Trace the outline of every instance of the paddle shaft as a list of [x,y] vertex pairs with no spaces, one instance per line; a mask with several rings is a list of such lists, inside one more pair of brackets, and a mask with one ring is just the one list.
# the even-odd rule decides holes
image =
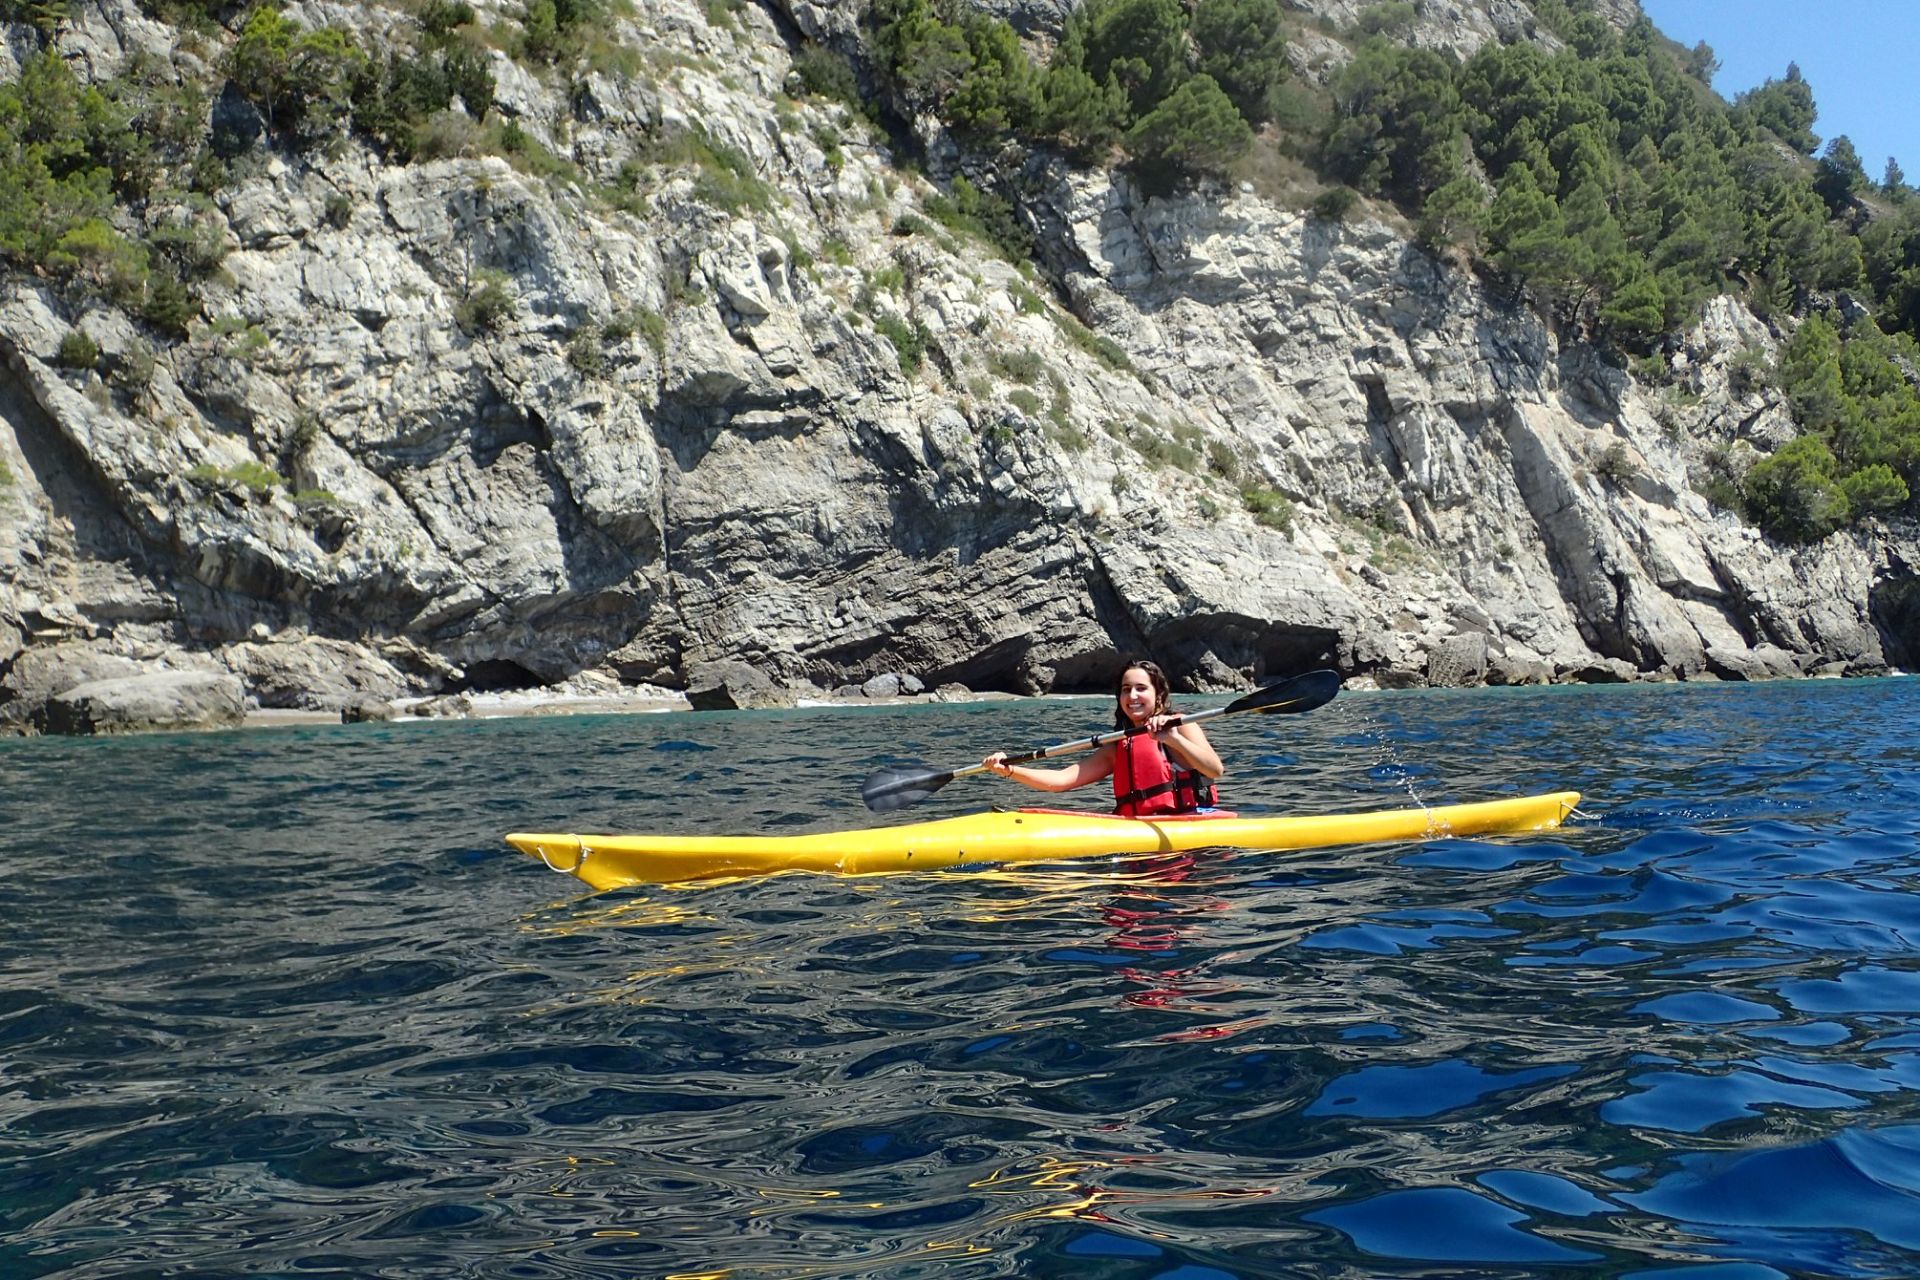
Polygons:
[[[1144,728],[1136,726],[1069,742],[1051,745],[1016,755],[1005,755],[1003,763],[1008,766],[1026,764],[1062,755],[1097,749],[1146,732]],[[1183,714],[1170,718],[1162,731],[1184,724],[1190,724],[1217,717],[1231,710],[1230,705]],[[989,771],[983,763],[952,770],[952,777],[956,778]]]

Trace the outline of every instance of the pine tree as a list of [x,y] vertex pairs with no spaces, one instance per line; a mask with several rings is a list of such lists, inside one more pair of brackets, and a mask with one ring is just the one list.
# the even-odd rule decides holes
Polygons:
[[1636,261],[1627,278],[1600,309],[1598,318],[1603,328],[1630,340],[1643,340],[1661,332],[1666,328],[1666,300],[1655,277]]
[[[1421,209],[1418,232],[1421,242],[1429,246],[1456,244],[1469,248],[1476,248],[1489,218],[1488,198],[1482,183],[1464,169],[1456,156],[1451,163],[1452,175],[1426,198]],[[1429,165],[1436,172],[1446,172],[1446,162],[1436,160]]]
[[1555,200],[1537,185],[1531,167],[1515,164],[1501,182],[1488,215],[1488,239],[1492,249],[1490,259],[1499,270],[1520,283],[1533,286],[1552,296],[1562,291],[1574,280],[1579,265],[1577,250],[1569,240],[1563,216]]
[[253,9],[228,55],[228,73],[240,92],[259,105],[268,119],[275,119],[291,92],[293,49],[300,28],[273,4],[265,3]]
[[1273,117],[1276,90],[1290,74],[1280,8],[1277,0],[1200,0],[1193,8],[1190,31],[1199,54],[1198,70],[1212,76],[1249,123],[1256,126]]
[[1431,51],[1399,49],[1378,41],[1368,43],[1342,71],[1335,84],[1337,122],[1321,146],[1323,159],[1331,173],[1361,190],[1414,201],[1453,177],[1445,162],[1467,122],[1449,66]]
[[1869,183],[1856,150],[1848,137],[1842,133],[1830,141],[1817,165],[1814,187],[1833,212],[1838,213],[1849,208]]
[[1906,504],[1911,495],[1908,485],[1892,467],[1884,463],[1874,463],[1847,474],[1838,483],[1852,513],[1860,515],[1893,513]]
[[1079,26],[1077,46],[1081,51],[1082,66],[1095,83],[1102,84],[1111,76],[1127,91],[1132,118],[1138,118],[1158,105],[1186,77],[1187,19],[1179,0],[1090,0],[1069,24]]
[[1629,250],[1626,238],[1613,214],[1599,181],[1589,178],[1575,187],[1562,204],[1562,212],[1571,246],[1570,268],[1575,278],[1585,284],[1589,293],[1600,302],[1608,299],[1635,273],[1644,274],[1644,263]]
[[1096,83],[1083,67],[1074,62],[1056,62],[1043,76],[1040,87],[1039,128],[1069,153],[1087,161],[1103,156],[1120,141],[1128,116],[1128,98],[1116,81],[1109,79],[1103,84]]
[[1037,77],[1012,28],[1005,23],[972,14],[963,22],[962,31],[968,48],[970,65],[945,105],[948,117],[956,127],[987,138],[1033,128],[1039,116],[1039,91]]
[[1848,412],[1840,362],[1840,340],[1836,329],[1822,316],[1816,313],[1803,321],[1782,352],[1779,375],[1795,417],[1803,431],[1817,433],[1833,431],[1842,424]]
[[1810,542],[1822,539],[1845,524],[1853,513],[1846,494],[1835,481],[1836,462],[1827,444],[1817,436],[1803,435],[1787,443],[1770,457],[1753,465],[1742,482],[1742,491],[1751,516],[1768,532],[1788,540]]
[[1709,87],[1721,67],[1721,63],[1714,50],[1705,40],[1701,40],[1689,50],[1685,63],[1686,72]]
[[1617,168],[1615,182],[1615,204],[1616,216],[1634,248],[1644,256],[1661,236],[1664,221],[1662,211],[1655,202],[1654,191],[1664,167],[1651,138],[1641,138]]
[[1748,111],[1759,125],[1771,131],[1785,143],[1803,155],[1812,155],[1819,145],[1819,138],[1811,130],[1818,113],[1812,89],[1802,77],[1797,64],[1789,63],[1785,80],[1767,80],[1760,87],[1739,95],[1735,104]]
[[1191,77],[1128,131],[1125,144],[1137,170],[1148,189],[1165,190],[1181,177],[1222,174],[1252,146],[1251,130],[1231,101],[1211,77],[1203,73]]
[[0,0],[0,20],[25,23],[35,28],[42,38],[50,37],[64,21],[70,18],[77,7],[77,0]]

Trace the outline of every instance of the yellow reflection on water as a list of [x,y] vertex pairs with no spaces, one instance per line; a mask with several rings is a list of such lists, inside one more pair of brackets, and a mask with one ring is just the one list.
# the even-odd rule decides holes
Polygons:
[[[1271,1188],[1213,1186],[1180,1190],[1116,1190],[1100,1185],[1102,1172],[1118,1169],[1124,1164],[1149,1162],[1098,1160],[1041,1156],[1038,1168],[1018,1170],[1008,1167],[970,1184],[971,1189],[1006,1192],[1021,1188],[1065,1195],[1066,1199],[1004,1214],[997,1220],[1004,1223],[1048,1219],[1081,1219],[1111,1223],[1116,1220],[1112,1211],[1127,1206],[1260,1198],[1272,1194]],[[1130,1220],[1126,1223],[1129,1232],[1169,1239],[1173,1236]]]
[[637,897],[613,901],[589,911],[558,918],[556,914],[570,908],[575,900],[556,900],[538,911],[522,914],[519,923],[524,932],[547,937],[567,936],[604,929],[654,927],[702,922],[717,923],[713,914],[674,902],[648,897]]
[[762,1187],[753,1187],[752,1193],[777,1203],[749,1210],[749,1216],[760,1216],[765,1214],[781,1212],[791,1207],[791,1202],[822,1201],[841,1198],[842,1194],[838,1189],[817,1189]]

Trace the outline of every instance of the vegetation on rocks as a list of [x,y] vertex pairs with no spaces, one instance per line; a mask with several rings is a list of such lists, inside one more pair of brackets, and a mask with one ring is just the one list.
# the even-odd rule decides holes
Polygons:
[[[873,53],[899,109],[938,112],[959,136],[990,146],[1012,136],[1090,163],[1120,162],[1152,190],[1234,173],[1257,142],[1311,156],[1327,189],[1312,205],[1319,216],[1339,220],[1363,196],[1399,205],[1427,244],[1463,250],[1565,328],[1636,356],[1656,352],[1715,295],[1731,293],[1789,328],[1847,293],[1868,300],[1871,313],[1843,327],[1815,327],[1782,384],[1810,443],[1761,465],[1738,486],[1746,510],[1770,532],[1789,539],[1816,538],[1858,517],[1910,510],[1920,479],[1920,447],[1907,410],[1920,365],[1905,353],[1920,330],[1920,203],[1890,157],[1883,183],[1871,183],[1849,139],[1834,137],[1816,161],[1815,96],[1796,66],[1728,105],[1704,87],[1715,67],[1711,48],[1675,49],[1643,16],[1621,32],[1585,0],[1538,0],[1531,8],[1558,48],[1523,39],[1489,44],[1463,62],[1405,41],[1418,10],[1407,4],[1372,5],[1346,35],[1355,52],[1329,83],[1323,112],[1287,109],[1286,14],[1276,0],[1093,0],[1074,12],[1045,63],[1031,60],[1003,23],[941,0],[881,0],[871,10]],[[1845,392],[1825,389],[1844,368],[1854,370]],[[1303,134],[1301,119],[1326,122]]]
[[1783,351],[1779,382],[1805,434],[1753,465],[1741,480],[1741,498],[1750,517],[1782,537],[1815,541],[1859,517],[1889,514],[1909,505],[1920,456],[1920,393],[1915,390],[1913,370],[1920,369],[1920,348],[1907,333],[1883,334],[1870,318],[1862,318],[1844,335],[1822,314],[1804,319]]
[[256,461],[247,461],[223,468],[207,464],[197,465],[188,472],[187,479],[195,483],[209,486],[236,485],[263,496],[278,488],[284,488],[287,483],[286,478],[264,464]]
[[[1891,157],[1876,182],[1847,138],[1819,139],[1815,93],[1796,68],[1728,104],[1709,91],[1712,50],[1674,48],[1643,18],[1619,30],[1586,0],[1533,0],[1537,42],[1514,30],[1461,59],[1411,40],[1424,10],[1402,0],[1370,6],[1336,36],[1350,56],[1320,83],[1294,74],[1287,55],[1308,21],[1278,0],[1087,0],[1047,39],[1024,41],[1006,21],[954,0],[874,0],[855,59],[804,43],[786,88],[853,107],[804,128],[836,173],[861,131],[911,139],[904,122],[931,112],[962,147],[961,169],[914,213],[888,215],[895,230],[977,241],[1016,265],[1032,258],[1038,222],[1022,204],[1021,161],[1036,153],[1125,170],[1149,193],[1218,189],[1281,154],[1311,176],[1299,204],[1328,219],[1387,210],[1427,248],[1471,264],[1570,338],[1594,342],[1647,378],[1677,379],[1663,355],[1711,296],[1735,294],[1783,338],[1777,365],[1755,348],[1728,368],[1730,390],[1783,401],[1802,434],[1770,454],[1723,452],[1712,492],[1782,540],[1816,540],[1861,519],[1915,513],[1920,481],[1920,201]],[[84,84],[51,41],[78,10],[66,0],[0,0],[0,19],[26,28],[18,78],[0,86],[0,264],[55,283],[71,310],[57,363],[76,371],[153,366],[153,350],[203,332],[243,363],[270,357],[267,332],[207,314],[232,243],[214,203],[272,153],[298,161],[360,147],[393,166],[485,152],[629,211],[671,188],[705,211],[775,227],[784,201],[738,138],[697,123],[651,121],[639,146],[609,158],[569,146],[594,72],[633,72],[611,42],[626,0],[540,0],[482,12],[463,0],[407,0],[377,38],[344,25],[310,26],[273,1],[146,0],[145,11],[204,33],[204,71],[140,54],[114,79]],[[671,311],[698,290],[682,263],[662,305],[567,321],[565,356],[583,377],[605,377],[630,337],[664,358]],[[1182,432],[1141,430],[1126,437],[1149,460],[1226,480],[1260,522],[1290,530],[1294,509],[1227,446]],[[869,274],[857,306],[909,379],[942,354],[895,264]],[[1034,350],[1012,351],[992,371],[1018,388],[1007,399],[1067,451],[1087,448],[1060,381]],[[505,329],[522,304],[518,283],[478,267],[455,288],[457,323],[475,338]],[[553,130],[498,109],[498,57],[566,90],[576,116]],[[1108,369],[1148,380],[1121,346],[1022,284],[1012,285],[1016,312],[1050,317],[1070,343]],[[106,356],[75,321],[90,299],[113,303],[144,324],[140,357]],[[360,210],[338,193],[324,207],[328,227],[348,229]],[[1604,455],[1594,472],[1618,486],[1632,477],[1624,455]],[[708,22],[730,27],[735,12],[716,3]]]
[[[0,0],[0,267],[9,412],[0,424],[0,647],[173,655],[232,670],[255,696],[310,700],[595,679],[682,688],[706,654],[746,657],[779,679],[828,691],[894,666],[981,689],[1082,688],[1107,650],[1150,648],[1185,680],[1215,688],[1310,663],[1415,682],[1472,641],[1489,680],[1581,679],[1594,669],[1680,676],[1916,665],[1886,579],[1907,590],[1911,523],[1788,550],[1753,536],[1728,510],[1794,540],[1913,510],[1914,241],[1903,175],[1870,181],[1852,148],[1811,137],[1813,92],[1796,73],[1730,105],[1704,87],[1710,56],[1567,3],[1128,0],[743,5],[732,0],[385,0],[363,6],[262,0]],[[25,670],[0,658],[0,728],[24,722]]]
[[1263,486],[1253,485],[1241,489],[1242,504],[1245,510],[1252,514],[1257,522],[1285,534],[1291,535],[1295,516],[1293,504],[1290,500],[1273,490]]

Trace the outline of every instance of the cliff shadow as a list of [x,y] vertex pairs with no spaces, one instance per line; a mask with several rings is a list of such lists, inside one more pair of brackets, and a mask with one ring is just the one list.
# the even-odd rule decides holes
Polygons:
[[1869,616],[1880,637],[1885,658],[1889,665],[1911,672],[1920,667],[1920,578],[1909,570],[1903,574],[1887,578],[1869,590]]
[[51,549],[63,551],[77,559],[117,561],[144,575],[153,572],[159,548],[147,540],[119,506],[110,485],[88,456],[63,433],[10,367],[0,367],[0,419],[9,429],[34,486],[44,497],[48,521],[58,526],[50,540]]
[[721,439],[730,434],[749,440],[775,437],[793,441],[815,433],[817,410],[823,399],[818,389],[809,387],[778,395],[756,395],[708,400],[669,395],[662,397],[653,416],[653,435],[683,475],[696,471]]

